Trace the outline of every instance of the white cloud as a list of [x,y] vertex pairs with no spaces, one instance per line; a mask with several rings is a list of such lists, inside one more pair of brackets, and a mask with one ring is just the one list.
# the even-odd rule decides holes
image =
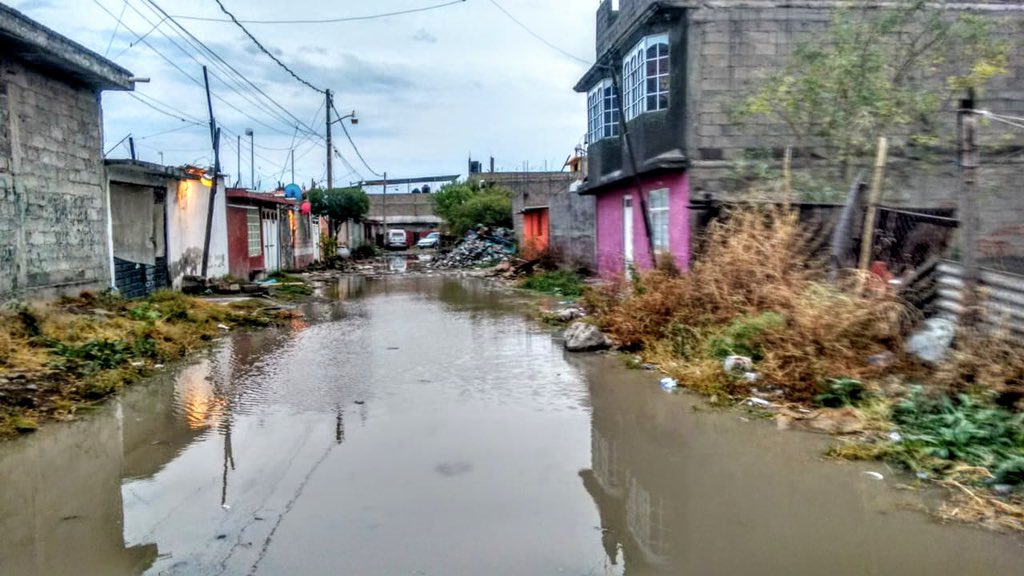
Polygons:
[[[585,68],[536,41],[485,0],[472,0],[446,8],[377,20],[303,26],[251,24],[248,29],[276,55],[313,84],[334,90],[339,112],[357,111],[361,123],[348,127],[370,165],[395,177],[464,172],[467,152],[482,159],[495,155],[498,166],[560,164],[585,132],[585,100],[571,90]],[[286,163],[295,123],[281,110],[263,111],[251,89],[192,48],[166,22],[145,38],[173,63],[174,67],[136,39],[160,19],[142,0],[129,0],[124,20],[111,45],[110,55],[135,74],[153,79],[136,90],[171,105],[182,114],[206,121],[205,95],[200,85],[201,63],[209,63],[214,91],[231,105],[217,99],[213,103],[221,125],[237,135],[252,127],[256,133],[257,170],[266,182],[276,182]],[[298,83],[263,54],[233,24],[180,20],[181,24],[295,116],[310,124],[324,98]],[[209,161],[209,132],[202,126],[145,138],[150,135],[183,125],[180,121],[160,115],[124,94],[106,93],[103,101],[108,147],[130,132],[136,135],[144,159],[158,161],[161,150],[167,163]],[[585,57],[593,54],[594,13],[598,0],[502,0],[502,5],[533,30],[570,53]],[[16,9],[102,54],[117,23],[93,2],[30,0],[13,4]],[[275,0],[231,0],[224,3],[242,19],[284,19],[340,17],[423,7],[432,0],[392,0],[384,9],[380,3],[325,3],[318,0],[293,0],[285,5]],[[326,168],[323,145],[299,135],[296,156],[296,180],[321,179]],[[215,4],[203,0],[156,1],[172,14],[222,18]],[[226,135],[222,157],[228,171],[235,171],[237,140]],[[337,148],[368,178],[342,134],[336,129]],[[343,183],[357,178],[336,161],[336,180]],[[96,0],[116,16],[124,3],[120,0]],[[243,135],[242,174],[248,174],[248,145]],[[324,132],[322,113],[313,129]]]

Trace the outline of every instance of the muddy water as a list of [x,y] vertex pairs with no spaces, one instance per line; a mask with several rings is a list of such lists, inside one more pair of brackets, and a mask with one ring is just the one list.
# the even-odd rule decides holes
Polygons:
[[[310,308],[310,320],[280,331],[232,335],[214,352],[140,387],[78,422],[48,427],[32,437],[0,446],[0,575],[239,574],[445,575],[738,574],[780,575],[945,574],[1024,574],[1022,541],[963,527],[937,525],[911,508],[921,497],[894,489],[899,480],[883,467],[820,462],[821,437],[773,431],[770,424],[703,410],[689,397],[662,393],[651,373],[626,371],[614,357],[566,357],[548,333],[526,320],[517,302],[478,283],[431,278],[391,278],[385,281],[344,280],[326,292],[340,303]],[[887,479],[874,481],[865,470],[880,470]]]

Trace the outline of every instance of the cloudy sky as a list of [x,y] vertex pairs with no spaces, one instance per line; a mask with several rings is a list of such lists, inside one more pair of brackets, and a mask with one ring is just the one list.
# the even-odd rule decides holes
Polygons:
[[[467,0],[439,9],[372,20],[309,24],[245,24],[257,39],[299,75],[317,87],[333,89],[337,109],[344,114],[356,110],[360,124],[348,128],[370,169],[396,177],[465,173],[468,153],[485,162],[494,155],[498,169],[558,168],[586,133],[585,99],[571,90],[587,65],[544,44],[515,23],[499,6],[556,47],[585,61],[593,58],[594,15],[600,0]],[[255,131],[255,173],[264,188],[290,179],[289,150],[295,148],[296,181],[323,180],[326,170],[324,141],[308,134],[309,128],[324,134],[323,96],[291,78],[233,24],[178,17],[226,18],[213,0],[4,0],[18,10],[151,81],[137,86],[138,99],[117,91],[104,94],[105,138],[110,158],[127,157],[127,147],[115,145],[129,133],[134,135],[140,159],[171,164],[213,162],[207,126],[156,112],[139,100],[183,118],[205,122],[208,118],[202,82],[201,64],[210,66],[215,112],[225,134],[221,153],[224,170],[248,183],[250,170],[247,128]],[[316,0],[221,0],[241,20],[319,20],[371,15],[443,4],[447,0],[349,0],[341,3]],[[352,167],[335,160],[335,183],[374,178],[336,126],[336,146]],[[159,6],[236,71],[189,45],[186,34],[156,10]],[[245,83],[246,79],[277,102],[279,109]],[[237,169],[237,135],[242,137],[241,171]]]

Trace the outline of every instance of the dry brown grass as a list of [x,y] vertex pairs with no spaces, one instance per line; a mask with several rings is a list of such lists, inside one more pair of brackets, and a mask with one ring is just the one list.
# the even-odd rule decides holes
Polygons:
[[1024,410],[1024,348],[1019,340],[1004,330],[988,331],[981,329],[960,330],[957,335],[956,342],[947,360],[937,368],[934,374],[934,382],[952,392],[976,392],[993,391],[1003,396],[1003,403],[1010,405],[1016,404],[1016,408]]
[[[703,253],[689,273],[677,277],[660,271],[644,272],[631,289],[589,295],[588,299],[603,328],[625,347],[655,350],[653,343],[687,332],[699,341],[675,349],[688,366],[699,365],[699,388],[711,388],[709,347],[700,343],[735,321],[768,313],[782,315],[785,325],[761,331],[753,344],[765,351],[756,368],[765,382],[783,388],[791,400],[806,400],[818,393],[826,379],[833,377],[871,377],[880,371],[867,363],[868,356],[887,349],[898,352],[901,336],[912,317],[907,307],[885,290],[861,291],[861,281],[835,287],[823,282],[823,266],[808,255],[807,237],[793,210],[772,208],[739,210],[710,228]],[[730,380],[718,370],[718,385],[737,393],[744,393],[745,385]]]
[[37,419],[72,413],[77,405],[102,399],[142,376],[154,365],[179,359],[203,346],[222,331],[219,325],[240,327],[259,326],[287,321],[291,313],[265,312],[266,303],[225,306],[170,292],[162,292],[144,300],[129,301],[117,298],[84,294],[80,297],[43,304],[28,305],[0,310],[0,375],[7,380],[0,401],[0,438],[33,428],[25,424]]

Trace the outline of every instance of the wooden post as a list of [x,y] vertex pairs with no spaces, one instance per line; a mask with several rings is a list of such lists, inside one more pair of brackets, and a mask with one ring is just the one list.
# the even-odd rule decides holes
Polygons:
[[887,140],[884,136],[879,139],[878,150],[874,169],[874,173],[869,198],[862,239],[859,267],[860,271],[867,271],[872,253],[877,208],[880,200],[882,184],[887,157]]
[[332,132],[332,118],[331,118],[333,103],[331,90],[327,89],[325,95],[326,124],[327,168],[327,190],[333,189],[333,155]]
[[786,146],[783,165],[784,187],[784,201],[786,206],[789,207],[792,201],[792,175],[791,171],[792,161],[792,146]]
[[959,196],[960,244],[963,290],[962,306],[965,312],[962,319],[965,324],[971,324],[976,316],[969,311],[975,304],[979,272],[976,253],[977,237],[976,171],[979,162],[976,144],[977,116],[973,89],[961,103],[958,116],[959,163],[960,185]]
[[210,120],[211,138],[214,156],[213,179],[210,193],[205,232],[201,271],[202,278],[207,278],[213,219],[215,210],[215,199],[218,185],[220,168],[219,148],[220,140],[220,130],[217,126],[213,111],[207,69],[204,65],[203,70]]

